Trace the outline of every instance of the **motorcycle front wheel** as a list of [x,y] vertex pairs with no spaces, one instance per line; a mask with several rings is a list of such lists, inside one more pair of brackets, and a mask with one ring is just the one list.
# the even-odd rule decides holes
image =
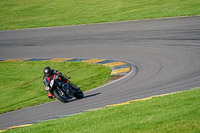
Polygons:
[[80,90],[74,93],[74,97],[77,97],[75,98],[80,99],[84,97],[84,93]]
[[69,99],[65,92],[61,89],[59,88],[57,88],[53,90],[53,93],[55,97],[59,100],[64,103],[69,102]]

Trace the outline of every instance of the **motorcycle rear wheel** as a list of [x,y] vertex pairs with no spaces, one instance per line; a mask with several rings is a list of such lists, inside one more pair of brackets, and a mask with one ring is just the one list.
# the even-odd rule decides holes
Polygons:
[[59,88],[57,88],[53,90],[53,93],[55,97],[59,100],[64,103],[69,102],[69,99],[65,92],[61,89]]

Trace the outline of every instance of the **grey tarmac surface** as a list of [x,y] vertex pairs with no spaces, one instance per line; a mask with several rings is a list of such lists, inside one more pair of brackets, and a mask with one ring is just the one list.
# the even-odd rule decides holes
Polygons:
[[[137,66],[137,71],[131,72],[125,77],[118,81],[85,93],[86,98],[79,100],[74,100],[66,104],[56,101],[4,114],[0,114],[0,129],[5,129],[12,126],[15,126],[49,119],[64,115],[74,114],[85,110],[102,107],[108,105],[151,96],[161,94],[186,90],[200,86],[200,16],[195,16],[193,17],[169,18],[165,19],[145,20],[138,21],[118,22],[101,24],[97,24],[73,26],[67,26],[48,28],[26,29],[20,30],[0,31],[0,59],[27,58],[68,58],[72,57],[85,58],[115,59],[129,62]],[[7,99],[11,100],[15,99]]]

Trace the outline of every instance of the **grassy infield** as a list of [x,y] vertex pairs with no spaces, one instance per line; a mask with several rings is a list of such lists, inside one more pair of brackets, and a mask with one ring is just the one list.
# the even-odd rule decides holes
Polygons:
[[[111,0],[57,0],[52,1],[48,0],[33,0],[29,1],[7,0],[0,0],[0,30],[27,28],[42,27],[65,25],[84,24],[115,21],[155,18],[180,16],[199,15],[200,13],[200,0],[173,0],[169,1],[165,0]],[[194,90],[161,97],[154,98],[151,100],[133,103],[127,105],[111,108],[106,108],[101,110],[89,112],[79,115],[63,118],[56,120],[34,124],[33,126],[25,128],[21,128],[14,130],[9,130],[8,132],[59,132],[200,132],[200,118],[199,120],[200,112],[200,92],[199,88]],[[42,75],[41,69],[45,66],[48,65],[60,70],[64,73],[69,73],[73,78],[74,82],[79,84],[84,90],[90,85],[96,84],[88,88],[92,88],[104,84],[109,77],[104,75],[109,75],[110,70],[106,68],[99,68],[99,66],[94,67],[88,64],[84,64],[74,63],[69,64],[65,63],[39,62],[27,62],[23,63],[19,62],[10,62],[8,63],[0,63],[1,75],[6,75],[5,77],[0,79],[0,83],[1,112],[16,109],[22,106],[26,106],[26,103],[32,103],[32,105],[45,102],[46,98],[41,81]],[[88,84],[84,84],[85,79],[89,79]],[[13,98],[16,102],[14,103],[10,102]],[[103,71],[99,73],[96,73],[99,69]],[[78,79],[79,75],[83,75],[82,78]],[[23,98],[19,95],[23,93]],[[17,64],[18,69],[14,68]],[[6,90],[8,87],[11,91]],[[80,68],[80,72],[76,70]],[[27,94],[31,94],[27,98]],[[102,81],[105,77],[106,80]],[[85,69],[89,67],[91,69]],[[90,72],[94,70],[95,72]]]
[[44,85],[42,81],[43,75],[43,68],[47,66],[51,66],[51,68],[54,68],[62,72],[62,73],[72,77],[71,79],[72,83],[77,84],[84,91],[91,89],[104,84],[109,80],[110,76],[111,68],[100,65],[91,64],[79,62],[61,62],[41,61],[43,62],[35,61],[31,61],[23,62],[15,61],[13,62],[0,62],[0,75],[6,75],[2,78],[0,78],[0,91],[1,89],[0,97],[1,101],[0,108],[0,113],[1,113],[18,109],[39,104],[50,101],[45,93]]

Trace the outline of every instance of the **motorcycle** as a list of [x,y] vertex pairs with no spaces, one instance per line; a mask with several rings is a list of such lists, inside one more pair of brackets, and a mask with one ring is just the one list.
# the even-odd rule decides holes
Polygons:
[[65,76],[65,77],[69,82],[67,83],[62,81],[57,78],[51,80],[50,83],[50,88],[52,89],[48,90],[59,100],[64,103],[68,102],[74,97],[78,99],[80,99],[84,97],[84,94],[80,88],[73,84],[69,81],[70,77]]

